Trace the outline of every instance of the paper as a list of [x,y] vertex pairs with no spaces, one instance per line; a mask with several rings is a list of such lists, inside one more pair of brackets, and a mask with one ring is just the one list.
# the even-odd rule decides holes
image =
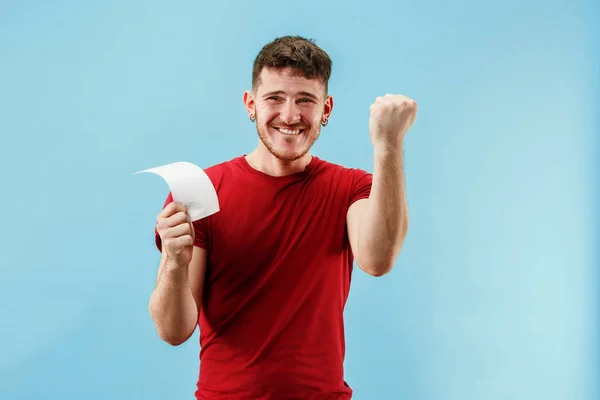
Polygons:
[[186,162],[177,162],[137,172],[134,175],[146,172],[157,174],[165,180],[169,187],[174,201],[183,204],[187,209],[190,220],[195,221],[216,213],[220,210],[217,195],[214,187],[210,179],[202,169],[192,163]]

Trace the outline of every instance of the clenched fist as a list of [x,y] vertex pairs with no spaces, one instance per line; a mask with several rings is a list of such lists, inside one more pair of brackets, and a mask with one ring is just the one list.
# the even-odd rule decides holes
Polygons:
[[161,238],[163,252],[165,256],[174,262],[178,267],[187,268],[191,261],[195,236],[194,228],[188,216],[186,207],[179,203],[175,202],[171,202],[157,215],[157,230]]
[[406,133],[411,127],[415,121],[417,110],[417,103],[413,100],[405,96],[387,94],[384,96],[377,97],[376,101],[370,106],[370,114],[369,129],[372,142],[376,147],[381,146],[389,146],[393,148],[401,146]]

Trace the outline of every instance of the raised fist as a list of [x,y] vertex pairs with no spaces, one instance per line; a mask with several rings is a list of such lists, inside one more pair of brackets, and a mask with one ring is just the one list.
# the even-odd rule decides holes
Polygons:
[[386,94],[388,95],[378,97],[374,103],[370,106],[370,111],[369,132],[374,146],[390,146],[394,147],[401,146],[406,133],[411,127],[416,119],[417,107],[417,103],[413,100],[405,96]]

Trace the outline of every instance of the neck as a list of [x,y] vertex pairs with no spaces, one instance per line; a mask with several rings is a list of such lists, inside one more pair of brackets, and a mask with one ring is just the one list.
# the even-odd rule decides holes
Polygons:
[[268,175],[275,176],[285,176],[304,171],[306,167],[310,162],[312,158],[309,152],[297,160],[292,161],[282,160],[276,157],[265,148],[260,146],[245,157],[246,161],[255,169]]

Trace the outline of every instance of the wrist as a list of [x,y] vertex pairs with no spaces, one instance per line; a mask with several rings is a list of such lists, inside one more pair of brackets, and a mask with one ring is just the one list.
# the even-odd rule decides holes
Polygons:
[[182,271],[187,271],[187,265],[183,265],[183,264],[178,257],[171,256],[168,252],[164,252],[163,255],[163,266],[164,270],[171,272]]
[[397,158],[402,157],[403,153],[403,146],[402,142],[396,143],[383,142],[379,143],[374,143],[373,150],[374,148],[374,154],[375,158]]

